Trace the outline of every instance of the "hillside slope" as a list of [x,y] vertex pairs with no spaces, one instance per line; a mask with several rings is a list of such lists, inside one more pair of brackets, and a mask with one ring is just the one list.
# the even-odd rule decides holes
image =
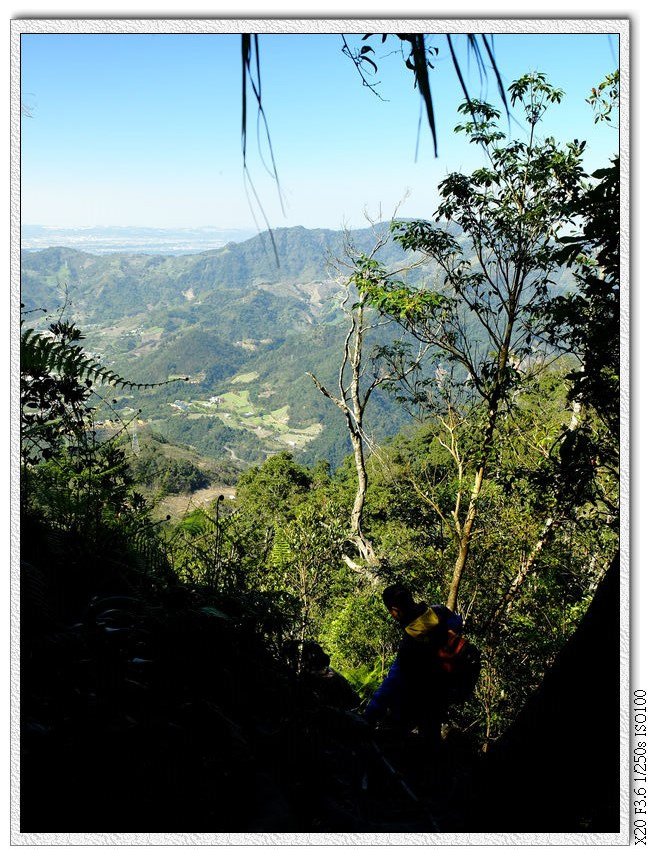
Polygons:
[[[340,309],[340,287],[328,271],[327,258],[344,256],[345,232],[296,228],[274,231],[281,267],[277,266],[267,234],[197,255],[167,256],[130,254],[97,256],[62,247],[22,254],[22,300],[31,317],[42,326],[46,317],[37,309],[46,308],[50,316],[65,303],[65,315],[77,321],[86,336],[86,348],[129,379],[155,383],[174,378],[189,379],[149,391],[119,395],[112,420],[118,424],[139,415],[167,436],[217,459],[227,455],[240,467],[281,449],[297,450],[308,462],[323,458],[337,464],[349,450],[341,417],[305,376],[310,370],[334,387],[346,327]],[[403,410],[378,394],[368,413],[369,426],[378,438],[395,432],[406,420]],[[370,251],[376,234],[369,229],[351,233],[355,247]],[[405,253],[392,243],[383,250],[387,261],[405,260]],[[389,339],[399,334],[393,326]]]
[[[120,395],[112,413],[103,411],[103,419],[121,425],[137,415],[169,438],[217,459],[228,456],[241,467],[285,448],[297,452],[306,463],[324,459],[337,464],[350,451],[342,417],[305,376],[311,371],[330,388],[336,388],[346,324],[340,309],[341,286],[334,278],[330,261],[346,258],[346,246],[368,253],[387,225],[350,232],[293,228],[274,230],[280,266],[275,260],[268,233],[199,254],[175,256],[132,254],[92,255],[63,247],[22,254],[22,299],[30,320],[43,327],[48,317],[38,310],[48,309],[50,318],[65,304],[64,315],[77,321],[85,335],[87,350],[101,357],[103,363],[130,379],[148,383],[178,380],[159,388]],[[392,434],[408,420],[402,405],[376,391],[367,413],[367,429],[377,440]],[[392,242],[382,248],[379,257],[394,272],[416,258]],[[400,328],[392,324],[371,334],[368,347],[404,336]],[[413,271],[409,279],[436,283],[439,279],[430,264]]]

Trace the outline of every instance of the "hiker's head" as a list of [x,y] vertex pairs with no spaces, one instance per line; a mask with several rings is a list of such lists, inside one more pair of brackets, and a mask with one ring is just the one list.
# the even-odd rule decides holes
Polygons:
[[330,657],[324,651],[320,645],[313,641],[308,641],[303,644],[302,653],[302,663],[305,670],[311,672],[315,672],[323,670],[327,668],[330,661]]
[[396,584],[388,587],[383,591],[382,598],[385,605],[392,617],[402,623],[409,622],[416,607],[417,606],[409,589],[401,584]]

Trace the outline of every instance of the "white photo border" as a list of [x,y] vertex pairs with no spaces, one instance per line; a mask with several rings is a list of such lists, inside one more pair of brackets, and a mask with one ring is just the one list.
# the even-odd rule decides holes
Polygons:
[[[437,846],[441,845],[476,846],[596,846],[629,845],[629,788],[630,612],[630,263],[630,21],[626,18],[573,18],[324,18],[229,17],[225,18],[28,18],[11,20],[11,202],[10,206],[11,310],[10,336],[11,340],[11,542],[11,846],[185,846],[189,845],[218,846]],[[206,833],[20,833],[19,828],[19,801],[20,787],[18,745],[19,723],[19,598],[18,569],[20,557],[19,534],[19,397],[20,237],[20,40],[22,34],[47,33],[104,34],[131,33],[249,33],[324,33],[411,32],[440,33],[608,33],[619,37],[621,81],[620,102],[621,231],[621,539],[620,668],[621,720],[620,831],[616,833],[535,833],[531,834],[427,833],[326,834],[318,833],[264,834]]]

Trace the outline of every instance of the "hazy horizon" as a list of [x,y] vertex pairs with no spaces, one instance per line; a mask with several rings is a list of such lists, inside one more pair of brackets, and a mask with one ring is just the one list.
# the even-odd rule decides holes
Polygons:
[[[36,224],[21,225],[21,251],[26,252],[37,252],[56,247],[67,247],[89,254],[104,254],[127,253],[175,255],[194,254],[221,248],[229,243],[240,243],[266,232],[267,228],[236,228],[226,229],[210,226],[163,228],[152,226],[137,226],[101,225],[76,227],[68,226],[47,226]],[[272,227],[272,231],[283,231],[301,228],[312,231],[341,231],[345,229],[355,230],[367,227],[366,223],[358,226],[340,226],[336,228],[321,226],[314,228],[299,225]]]

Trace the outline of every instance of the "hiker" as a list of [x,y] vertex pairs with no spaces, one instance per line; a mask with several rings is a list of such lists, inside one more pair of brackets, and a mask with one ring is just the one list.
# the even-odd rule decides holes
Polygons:
[[329,666],[330,658],[316,642],[308,641],[303,644],[302,657],[303,668],[302,673],[303,679],[306,683],[324,704],[338,709],[349,710],[355,708],[359,705],[359,697],[349,683],[344,677]]
[[306,687],[307,691],[323,704],[337,709],[346,710],[356,709],[359,704],[359,697],[347,680],[329,666],[330,658],[316,641],[292,640],[284,644],[282,652],[286,662],[301,685]]
[[382,596],[389,613],[404,628],[404,635],[399,647],[397,656],[381,686],[376,690],[365,710],[364,717],[371,725],[388,714],[392,722],[406,733],[415,729],[434,743],[439,743],[441,725],[447,714],[449,698],[447,677],[436,662],[436,653],[445,645],[449,628],[460,622],[460,617],[443,607],[430,608],[426,603],[416,603],[410,591],[405,586],[397,584],[385,589]]

